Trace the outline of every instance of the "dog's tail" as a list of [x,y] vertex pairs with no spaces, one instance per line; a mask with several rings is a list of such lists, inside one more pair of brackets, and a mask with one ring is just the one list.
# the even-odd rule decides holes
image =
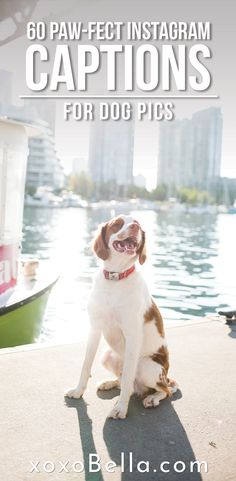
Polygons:
[[171,394],[171,395],[175,393],[179,388],[178,384],[174,379],[168,378],[168,387]]
[[160,380],[157,384],[158,390],[159,390],[166,393],[167,396],[170,397],[177,391],[179,387],[176,381],[164,375]]

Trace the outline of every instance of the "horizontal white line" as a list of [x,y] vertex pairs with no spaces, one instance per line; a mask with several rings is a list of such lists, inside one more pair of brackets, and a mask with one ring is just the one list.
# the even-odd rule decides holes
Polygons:
[[167,95],[154,96],[136,95],[129,96],[127,95],[20,95],[19,98],[24,99],[81,99],[111,99],[115,98],[128,99],[132,100],[133,99],[166,99],[164,98],[171,99],[218,99],[220,95],[171,95],[173,96]]

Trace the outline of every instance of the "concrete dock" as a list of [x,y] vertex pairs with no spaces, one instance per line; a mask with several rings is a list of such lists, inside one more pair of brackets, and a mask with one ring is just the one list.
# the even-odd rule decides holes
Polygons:
[[[234,322],[231,326],[224,325],[222,321],[204,320],[197,322],[191,322],[167,328],[167,336],[171,358],[170,375],[178,381],[181,391],[177,392],[173,398],[162,401],[158,408],[146,410],[135,396],[131,399],[128,419],[120,421],[106,418],[119,392],[115,390],[105,393],[96,393],[96,385],[98,381],[109,376],[100,365],[98,353],[87,392],[82,400],[65,400],[63,396],[65,388],[75,385],[81,368],[85,346],[81,344],[69,344],[61,346],[28,348],[0,351],[0,382],[1,392],[0,415],[0,481],[70,481],[74,480],[109,481],[236,481],[236,327]],[[101,459],[101,471],[93,472],[98,469],[97,456]]]

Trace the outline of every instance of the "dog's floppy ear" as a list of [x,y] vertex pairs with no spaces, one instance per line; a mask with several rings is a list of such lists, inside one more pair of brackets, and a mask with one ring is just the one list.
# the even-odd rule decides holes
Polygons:
[[139,262],[142,266],[146,260],[146,240],[145,233],[142,229],[142,239],[141,244],[137,252],[137,253],[139,256]]
[[109,248],[106,239],[107,222],[106,224],[102,224],[99,228],[96,236],[93,242],[92,246],[93,250],[97,256],[103,260],[104,260],[108,259],[109,255]]

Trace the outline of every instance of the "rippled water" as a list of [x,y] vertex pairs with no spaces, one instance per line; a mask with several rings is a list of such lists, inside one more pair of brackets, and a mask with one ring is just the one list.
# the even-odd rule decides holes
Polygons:
[[[235,248],[236,216],[224,214],[216,215],[176,213],[157,213],[153,211],[133,211],[132,214],[140,221],[147,233],[149,258],[143,269],[152,293],[167,323],[176,320],[189,320],[194,316],[203,316],[224,307],[236,308],[236,277],[235,273],[236,263]],[[90,242],[99,223],[119,213],[114,208],[105,210],[73,209],[40,209],[26,208],[24,215],[23,253],[36,255],[43,259],[52,259],[61,274],[60,280],[51,294],[39,341],[64,341],[75,340],[86,335],[88,328],[86,306],[93,275],[99,264],[90,251]]]

